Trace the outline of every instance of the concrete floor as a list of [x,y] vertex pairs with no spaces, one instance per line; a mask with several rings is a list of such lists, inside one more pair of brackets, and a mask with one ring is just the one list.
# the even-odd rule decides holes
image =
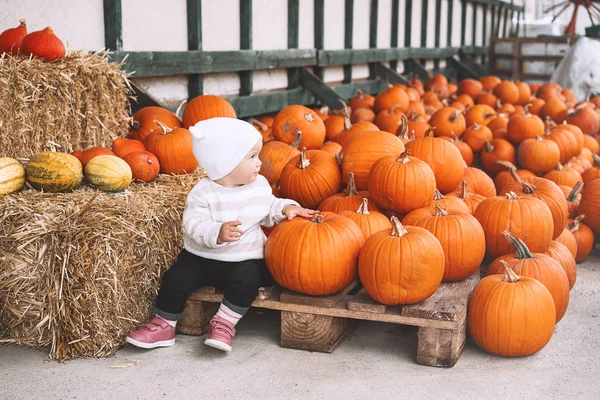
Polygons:
[[147,351],[127,346],[110,358],[73,360],[62,364],[47,360],[47,352],[13,345],[0,347],[0,400],[25,399],[205,399],[214,397],[228,399],[384,399],[393,398],[416,399],[593,399],[600,400],[600,250],[585,263],[578,265],[578,280],[572,292],[568,312],[557,326],[552,340],[540,353],[529,357],[508,359],[487,354],[469,340],[459,362],[453,368],[445,369],[421,366],[415,363],[416,349],[416,328],[373,322],[361,322],[355,331],[331,354],[279,348],[279,321],[277,312],[254,310],[239,324],[233,352],[226,354],[202,345],[203,338],[179,335],[175,347]]

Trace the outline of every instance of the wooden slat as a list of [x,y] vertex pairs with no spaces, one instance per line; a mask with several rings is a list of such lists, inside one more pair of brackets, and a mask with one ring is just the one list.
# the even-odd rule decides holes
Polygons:
[[235,72],[254,70],[307,66],[316,65],[317,61],[315,49],[290,49],[288,50],[249,50],[204,52],[200,51],[166,52],[118,52],[110,55],[111,61],[120,62],[126,57],[125,68],[128,72],[135,71],[135,77],[165,76],[198,73]]
[[431,297],[420,303],[402,307],[402,315],[408,317],[413,317],[444,321],[458,321],[465,315],[469,296],[475,286],[479,281],[479,270],[475,274],[463,281],[451,283],[442,283],[438,289]]
[[447,30],[446,35],[447,36],[446,47],[451,47],[453,44],[453,31],[452,27],[453,23],[453,16],[454,0],[448,0],[447,26]]
[[387,306],[377,302],[370,297],[364,288],[357,293],[353,296],[352,300],[348,301],[348,310],[367,312],[383,314],[387,311]]
[[458,53],[459,47],[451,47],[447,48],[397,48],[375,49],[337,50],[319,51],[318,62],[319,66],[329,66],[349,64],[360,64],[393,60],[405,60],[411,58],[433,59],[438,58],[448,58]]
[[398,74],[393,69],[389,68],[382,63],[377,63],[377,76],[387,82],[394,84],[398,83],[399,84],[403,84],[408,85],[408,80],[404,77]]
[[507,6],[504,10],[504,16],[502,37],[504,38],[507,37],[507,31],[509,19],[509,14],[508,16],[509,10],[509,9]]
[[[252,0],[239,0],[240,14],[240,50],[248,50],[252,48],[252,4]],[[252,94],[253,90],[253,71],[240,71],[240,96],[246,96]]]
[[525,8],[522,6],[514,5],[513,1],[510,2],[498,0],[468,0],[466,1],[473,4],[486,5],[492,5],[496,6],[500,5],[511,8],[512,9],[516,11],[522,10]]
[[466,45],[466,21],[467,1],[465,0],[461,0],[461,45],[464,46]]
[[311,92],[315,98],[319,100],[321,104],[325,104],[331,109],[342,109],[345,99],[335,92],[331,87],[327,85],[320,79],[305,68],[299,69],[299,77],[301,86]]
[[326,296],[311,296],[300,293],[289,291],[283,291],[280,295],[279,300],[283,303],[305,305],[317,307],[333,307],[347,294],[359,284],[358,280],[356,280],[340,291],[334,294]]
[[[188,50],[197,51],[202,50],[202,39],[201,6],[202,0],[187,0],[186,3],[188,36]],[[190,74],[188,77],[188,98],[193,98],[199,95],[203,94],[203,76],[200,74]]]
[[447,58],[448,66],[456,71],[459,78],[460,79],[472,78],[477,79],[481,78],[481,74],[475,71],[468,66],[453,57],[448,59]]
[[422,81],[426,80],[429,76],[429,72],[417,61],[414,59],[409,59],[404,61],[405,69],[405,75],[407,70],[408,71],[412,74],[416,74]]
[[[421,48],[426,48],[427,46],[428,19],[429,0],[421,0],[421,33],[420,44]],[[424,58],[420,61],[423,63],[426,62]]]
[[[399,0],[392,0],[391,25],[391,34],[390,47],[395,48],[399,47],[398,46],[399,22]],[[390,70],[397,71],[397,60],[390,60]]]
[[405,36],[404,41],[405,39],[404,48],[410,48],[412,44],[411,40],[412,30],[412,0],[405,0]]
[[[378,18],[378,0],[371,0],[370,9],[369,34],[369,48],[373,49],[377,48],[377,40]],[[377,64],[372,62],[373,63],[369,63],[369,79],[375,79],[377,75]]]
[[[440,48],[441,24],[441,12],[442,4],[441,0],[436,0],[435,7],[435,27],[434,44],[435,48]],[[434,59],[434,69],[438,69],[440,64],[439,59]]]
[[[478,9],[477,4],[472,4],[472,39],[472,45],[475,46],[477,45],[476,39],[477,37],[477,19],[478,21],[477,15],[477,11]],[[485,42],[481,44],[485,45]]]
[[[483,15],[482,28],[482,44],[485,45],[487,44],[488,32],[487,33],[488,27],[488,5],[483,5],[482,8]],[[481,62],[483,64],[485,64],[485,55],[482,55]]]
[[[324,0],[314,0],[314,48],[318,51],[323,49],[324,47]],[[314,68],[315,75],[322,80],[324,76],[324,69],[319,66]]]
[[122,48],[122,9],[121,0],[103,0],[105,40],[105,47],[112,51],[120,51]]
[[[344,49],[352,49],[353,45],[353,38],[354,4],[354,0],[345,0],[345,13],[344,36]],[[344,65],[343,69],[344,71],[344,76],[343,83],[350,83],[352,80],[352,65]]]
[[[288,49],[297,49],[299,46],[299,0],[288,0]],[[299,73],[297,68],[289,68],[287,72],[288,76],[288,89],[293,89],[299,87]]]

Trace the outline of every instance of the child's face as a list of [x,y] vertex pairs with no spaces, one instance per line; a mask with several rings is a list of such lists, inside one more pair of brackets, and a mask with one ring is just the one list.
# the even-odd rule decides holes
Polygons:
[[258,175],[262,163],[258,156],[262,148],[262,140],[259,140],[230,174],[223,178],[225,185],[236,186],[248,184],[254,182]]

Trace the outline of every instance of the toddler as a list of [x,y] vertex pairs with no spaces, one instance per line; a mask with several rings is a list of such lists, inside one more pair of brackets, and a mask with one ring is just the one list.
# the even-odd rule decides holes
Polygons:
[[193,137],[193,152],[199,164],[206,172],[209,177],[201,179],[189,193],[183,217],[183,232],[184,246],[173,265],[164,273],[155,306],[156,315],[153,319],[128,335],[126,341],[136,346],[147,349],[174,345],[176,321],[182,316],[187,298],[201,286],[214,286],[224,290],[224,296],[218,311],[210,322],[209,330],[205,344],[224,351],[231,351],[235,327],[255,299],[259,287],[273,283],[264,263],[264,246],[266,237],[260,226],[272,226],[286,218],[291,219],[296,216],[311,217],[315,211],[302,208],[294,200],[280,199],[273,196],[269,183],[259,172],[261,165],[258,155],[262,147],[262,137],[252,125],[244,121],[230,118],[215,118],[199,122],[189,129]]

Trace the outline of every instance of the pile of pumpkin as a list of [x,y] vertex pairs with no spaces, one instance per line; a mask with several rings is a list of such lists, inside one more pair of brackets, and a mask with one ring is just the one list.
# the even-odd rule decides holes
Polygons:
[[74,152],[70,154],[58,152],[44,152],[34,155],[23,168],[18,160],[11,158],[0,158],[0,195],[19,191],[27,180],[33,188],[49,192],[68,192],[77,188],[82,182],[84,177],[87,182],[102,191],[115,192],[125,190],[133,180],[146,183],[152,182],[159,174],[184,174],[193,172],[198,165],[192,151],[192,136],[187,128],[200,120],[220,116],[235,118],[235,111],[227,101],[217,96],[205,95],[192,100],[186,105],[181,121],[174,112],[160,107],[145,107],[136,112],[132,117],[131,127],[128,138],[118,138],[113,141],[112,148],[96,147]]
[[274,116],[252,121],[264,137],[261,173],[269,180],[276,195],[297,200],[302,206],[320,210],[314,218],[285,221],[270,232],[265,249],[266,264],[275,280],[285,288],[313,295],[326,295],[340,290],[358,276],[372,299],[387,305],[416,303],[430,297],[442,281],[461,281],[477,271],[485,257],[490,263],[486,276],[477,286],[470,301],[469,329],[476,342],[489,352],[508,356],[533,354],[550,340],[555,324],[564,316],[576,277],[576,262],[582,262],[593,249],[594,232],[600,232],[600,165],[598,135],[600,127],[600,96],[577,104],[570,91],[555,84],[531,85],[486,77],[479,80],[466,79],[454,86],[439,74],[423,83],[412,78],[409,85],[394,85],[374,96],[359,93],[342,112],[291,105]]

